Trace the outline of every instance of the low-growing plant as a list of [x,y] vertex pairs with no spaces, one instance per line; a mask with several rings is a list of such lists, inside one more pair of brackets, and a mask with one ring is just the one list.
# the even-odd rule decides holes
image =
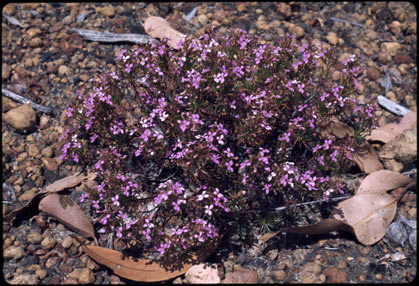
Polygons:
[[[116,72],[105,73],[95,83],[94,90],[87,95],[78,93],[66,111],[68,127],[62,137],[63,143],[61,158],[66,158],[86,166],[97,173],[97,188],[87,190],[81,197],[81,201],[87,200],[94,210],[93,217],[101,226],[99,232],[112,233],[127,243],[133,239],[145,248],[163,255],[174,255],[200,246],[220,235],[238,215],[253,219],[255,211],[285,204],[300,202],[309,198],[324,198],[344,192],[344,187],[333,178],[353,165],[354,136],[338,138],[325,131],[333,120],[342,122],[357,130],[357,134],[368,131],[373,124],[373,105],[356,101],[361,71],[357,57],[351,56],[342,62],[338,60],[333,49],[322,49],[315,41],[301,45],[291,36],[283,35],[275,45],[258,43],[258,38],[236,29],[224,35],[212,30],[197,39],[187,38],[179,44],[179,50],[169,48],[165,42],[147,44],[135,50],[119,52]],[[332,70],[340,70],[340,82],[329,79]],[[356,140],[363,140],[362,136],[357,136]]]

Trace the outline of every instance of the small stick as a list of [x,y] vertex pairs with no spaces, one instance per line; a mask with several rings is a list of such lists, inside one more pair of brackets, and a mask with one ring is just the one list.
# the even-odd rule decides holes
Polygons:
[[362,24],[357,23],[355,22],[349,21],[342,19],[340,19],[332,17],[329,19],[333,19],[331,20],[342,22],[351,24],[359,26],[365,29],[365,26]]
[[22,96],[12,92],[4,88],[2,88],[2,91],[3,95],[23,104],[29,102],[30,106],[35,109],[42,112],[49,114],[53,114],[52,110],[50,107],[46,107],[35,103],[28,99]]
[[[278,212],[287,208],[297,206],[301,206],[305,205],[318,203],[322,202],[326,202],[326,200],[315,200],[317,201],[308,202],[297,204],[291,206],[287,206],[275,208],[275,211]],[[327,200],[327,202],[330,201],[338,201],[344,199],[350,198],[352,196],[344,196],[342,197],[338,197]]]
[[128,33],[119,34],[107,32],[101,32],[90,30],[73,28],[69,30],[75,32],[84,38],[88,40],[102,42],[130,42],[138,44],[141,43],[146,43],[152,41],[158,41],[147,35]]
[[377,97],[379,105],[385,109],[397,115],[402,116],[403,116],[412,111],[398,104],[393,102],[385,97],[381,95],[377,95],[379,96]]

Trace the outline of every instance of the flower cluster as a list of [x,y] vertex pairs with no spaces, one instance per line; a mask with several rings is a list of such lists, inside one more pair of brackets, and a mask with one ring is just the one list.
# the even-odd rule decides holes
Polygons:
[[[247,211],[257,202],[265,202],[275,198],[284,203],[310,197],[325,198],[344,190],[333,177],[352,165],[353,144],[363,140],[362,136],[338,138],[327,132],[331,120],[339,121],[352,127],[360,135],[373,126],[373,105],[356,101],[361,72],[354,55],[339,63],[332,49],[321,49],[316,42],[301,45],[291,36],[284,34],[275,45],[258,43],[258,38],[236,29],[226,36],[213,30],[197,39],[188,38],[175,50],[167,46],[165,40],[160,43],[151,43],[131,51],[121,50],[116,72],[104,74],[96,81],[94,90],[88,95],[78,94],[67,110],[67,129],[61,138],[63,144],[61,157],[86,164],[97,174],[98,185],[82,197],[92,203],[95,218],[103,227],[103,231],[115,233],[120,239],[135,239],[162,255],[182,250],[188,250],[220,235],[220,231],[231,217]],[[341,78],[336,82],[330,80],[332,70],[340,70]]]

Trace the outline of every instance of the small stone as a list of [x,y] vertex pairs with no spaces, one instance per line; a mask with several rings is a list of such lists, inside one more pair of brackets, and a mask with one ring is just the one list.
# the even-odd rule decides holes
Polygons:
[[38,28],[31,28],[27,30],[26,34],[29,40],[42,33],[42,31]]
[[395,56],[401,48],[401,44],[397,42],[385,42],[381,44],[381,48],[382,52],[389,55],[390,56]]
[[34,48],[39,47],[42,43],[42,39],[39,37],[34,37],[36,38],[32,38],[29,43],[30,46]]
[[46,169],[47,169],[52,172],[56,171],[58,167],[58,165],[55,159],[53,158],[41,158],[42,162]]
[[315,283],[321,272],[321,267],[318,263],[314,262],[310,262],[305,265],[304,266],[300,274],[301,282],[304,283]]
[[78,284],[78,282],[77,278],[73,277],[67,277],[63,283],[63,284],[68,285],[73,285]]
[[385,96],[389,99],[395,103],[399,102],[398,101],[394,92],[392,91],[388,91]]
[[47,271],[43,269],[40,269],[35,271],[35,275],[41,280],[43,280],[46,276],[48,273]]
[[282,15],[287,17],[291,15],[291,6],[289,4],[282,2],[280,2],[278,6],[278,12]]
[[5,14],[10,16],[14,14],[16,10],[16,5],[18,4],[13,3],[10,3],[6,4],[3,8],[3,13],[5,13]]
[[200,14],[202,15],[198,15],[197,19],[200,24],[202,25],[206,25],[208,22],[209,21],[207,16],[204,14]]
[[2,78],[3,80],[7,80],[10,77],[11,73],[11,69],[10,65],[6,64],[8,63],[3,63],[2,66]]
[[367,76],[370,80],[374,80],[374,81],[379,79],[380,77],[380,72],[377,68],[373,67],[368,67],[367,70]]
[[94,282],[95,281],[95,277],[93,272],[91,269],[87,268],[82,268],[84,269],[81,269],[78,279],[78,282],[81,284],[89,284]]
[[326,270],[324,274],[329,278],[329,282],[332,283],[346,283],[347,281],[347,273],[341,270],[337,267],[331,267],[327,269]]
[[43,248],[48,250],[53,248],[55,246],[56,242],[56,240],[51,236],[47,236],[41,241],[41,245]]
[[218,271],[217,269],[202,263],[201,264],[192,266],[185,274],[185,283],[193,284],[200,283],[200,284],[207,283],[220,283],[220,278],[218,275]]
[[20,196],[19,196],[18,200],[19,202],[28,201],[32,200],[35,195],[35,193],[31,190],[29,190],[27,191]]
[[44,115],[43,114],[40,118],[40,123],[39,125],[41,130],[46,129],[48,126],[49,119],[48,116]]
[[48,258],[46,262],[45,263],[45,267],[49,269],[54,268],[54,267],[59,265],[61,260],[61,258],[56,256],[54,257],[52,257]]
[[29,146],[28,144],[27,151],[29,156],[31,157],[35,157],[40,154],[40,151],[38,147],[34,144],[30,144]]
[[20,275],[15,275],[15,276],[10,282],[10,284],[17,284],[32,285],[39,284],[39,280],[37,276],[33,274],[18,274]]
[[36,121],[36,114],[32,107],[27,103],[20,106],[11,110],[4,114],[4,118],[6,122],[14,128],[19,131],[28,131],[34,128]]
[[330,44],[334,46],[338,44],[339,40],[336,34],[332,32],[329,32],[326,37],[326,38]]
[[26,238],[28,243],[35,244],[39,244],[42,240],[42,236],[39,232],[33,231],[29,233]]
[[115,16],[115,8],[111,6],[106,6],[104,7],[100,7],[96,8],[96,12],[98,12],[103,15],[108,17],[112,17]]
[[9,246],[4,250],[3,255],[4,258],[18,259],[22,258],[25,252],[24,251],[22,247],[16,246]]
[[286,274],[285,271],[281,270],[276,270],[278,271],[275,271],[272,273],[276,280],[281,281],[285,279],[286,278]]
[[42,150],[41,153],[44,156],[48,158],[51,158],[52,157],[54,153],[52,147],[50,146],[48,146]]
[[62,245],[65,249],[67,249],[71,247],[72,243],[73,240],[71,236],[68,236],[63,240]]
[[408,63],[412,63],[413,62],[412,58],[408,55],[399,55],[401,54],[394,56],[394,58],[393,59],[396,64]]
[[292,35],[293,34],[296,38],[300,38],[304,36],[304,29],[297,25],[293,25],[295,24],[289,26],[291,27],[289,28]]
[[65,65],[60,65],[58,69],[58,74],[61,75],[70,75],[70,68]]

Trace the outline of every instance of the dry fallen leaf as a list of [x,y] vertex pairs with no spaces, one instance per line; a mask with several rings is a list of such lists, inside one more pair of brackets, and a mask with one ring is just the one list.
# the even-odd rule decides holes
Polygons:
[[353,197],[339,203],[336,209],[339,210],[332,217],[345,223],[353,228],[353,232],[360,242],[365,245],[370,245],[375,243],[384,237],[386,228],[393,220],[397,210],[397,199],[385,193],[364,193],[360,194],[357,194]]
[[152,37],[161,39],[168,38],[168,45],[174,49],[178,49],[177,45],[182,38],[187,36],[174,29],[170,25],[166,20],[160,17],[153,16],[149,16],[144,23],[144,31]]
[[54,216],[66,225],[75,230],[85,237],[90,237],[95,238],[94,229],[89,219],[73,200],[67,195],[63,195],[55,193],[50,193],[42,199],[39,204],[39,210],[45,212]]
[[15,217],[19,215],[24,211],[27,212],[28,209],[33,208],[38,209],[38,204],[42,198],[48,194],[48,193],[52,193],[59,192],[68,188],[72,188],[80,183],[85,180],[90,181],[94,180],[96,175],[93,173],[91,173],[86,176],[79,174],[74,175],[66,177],[62,179],[58,180],[44,188],[44,190],[38,193],[27,203],[21,207],[10,212],[10,213],[3,217],[4,220],[8,222],[12,222]]
[[379,128],[372,130],[370,135],[366,137],[367,140],[372,141],[380,141],[384,143],[388,143],[394,138],[402,133],[406,130],[416,126],[417,116],[416,112],[410,112],[404,116],[398,124],[394,123],[390,123],[383,126]]
[[340,139],[342,139],[349,136],[349,137],[353,137],[354,135],[354,131],[352,127],[350,127],[343,123],[336,120],[332,120],[329,125],[327,131],[328,134],[331,134],[335,136]]
[[226,273],[225,279],[221,281],[221,284],[256,284],[259,282],[258,279],[258,275],[256,270],[249,270],[245,271],[238,271],[230,272]]
[[94,173],[89,173],[91,174],[85,175],[81,174],[69,176],[62,179],[58,180],[51,184],[46,187],[45,186],[44,192],[52,193],[53,192],[57,192],[61,191],[65,189],[74,187],[80,183],[85,180],[92,181],[95,177]]
[[377,152],[374,149],[368,142],[366,142],[361,145],[355,146],[355,151],[352,155],[356,164],[358,165],[361,170],[362,171],[368,174],[383,169],[383,166],[379,160]]
[[304,234],[314,235],[327,233],[333,231],[347,231],[353,233],[362,244],[366,245],[370,245],[375,243],[384,237],[387,226],[392,222],[396,213],[398,197],[387,194],[386,191],[391,190],[411,184],[414,181],[408,177],[401,174],[386,170],[380,170],[370,174],[363,180],[355,196],[339,203],[329,218],[314,224],[297,227],[286,228],[275,232],[265,234],[260,240],[265,242],[276,235],[281,232],[285,233]]
[[130,257],[123,257],[121,252],[97,246],[82,245],[83,251],[100,264],[104,265],[112,269],[116,275],[135,281],[150,282],[164,281],[176,277],[185,273],[191,267],[202,262],[214,251],[221,241],[222,236],[219,237],[208,243],[206,247],[202,247],[196,252],[190,253],[190,255],[177,259],[165,258],[159,261],[154,261],[143,259],[134,259]]
[[130,257],[121,258],[124,256],[121,252],[97,246],[90,246],[82,245],[82,249],[93,259],[100,264],[105,265],[113,270],[116,275],[135,281],[150,282],[165,281],[183,274],[192,266],[192,264],[186,263],[179,269],[171,271],[165,269],[165,267],[156,262],[144,259],[134,259]]
[[372,173],[367,176],[362,182],[356,194],[357,195],[365,193],[384,193],[389,190],[391,190],[408,185],[410,183],[414,181],[408,177],[399,173],[388,170],[383,169]]

